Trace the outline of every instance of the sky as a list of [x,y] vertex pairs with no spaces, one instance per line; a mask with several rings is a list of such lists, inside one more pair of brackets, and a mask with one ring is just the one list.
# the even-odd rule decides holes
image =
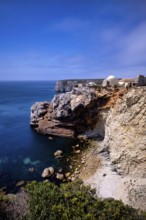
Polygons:
[[111,74],[117,77],[134,77],[140,74],[146,75],[146,0],[0,0],[0,80],[50,80],[86,78],[104,78]]

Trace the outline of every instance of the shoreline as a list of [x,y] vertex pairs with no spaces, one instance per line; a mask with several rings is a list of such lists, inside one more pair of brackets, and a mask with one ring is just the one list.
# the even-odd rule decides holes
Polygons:
[[89,147],[83,151],[82,156],[83,158],[86,154],[86,161],[83,165],[81,162],[81,167],[77,166],[78,170],[78,173],[74,172],[76,173],[72,176],[78,178],[79,178],[83,181],[85,185],[89,185],[92,188],[96,189],[96,193],[98,197],[102,199],[107,198],[112,198],[118,200],[122,200],[123,203],[131,206],[137,209],[140,209],[144,211],[146,210],[146,179],[144,178],[136,178],[126,175],[119,175],[116,171],[114,166],[111,162],[106,153],[106,152],[101,153],[100,150],[100,142],[98,141],[91,141],[93,140],[89,141]]
[[[99,197],[107,198],[111,197],[115,199],[121,199],[125,204],[129,204],[136,208],[146,209],[146,191],[145,158],[145,118],[146,114],[145,107],[145,101],[146,87],[136,87],[128,89],[123,88],[93,89],[95,90],[76,88],[68,93],[58,95],[54,97],[49,107],[45,107],[46,103],[42,103],[32,106],[31,119],[31,124],[37,126],[36,130],[41,133],[42,132],[49,134],[56,132],[57,135],[68,134],[66,128],[71,130],[79,137],[85,137],[90,142],[88,148],[84,150],[77,149],[77,157],[72,158],[71,165],[73,168],[68,179],[73,181],[77,178],[81,178],[86,183],[95,188]],[[90,148],[91,143],[89,138],[95,138],[99,138],[101,145],[97,140]],[[45,114],[42,119],[41,114]],[[108,157],[102,157],[103,154]],[[41,112],[37,112],[41,108]]]
[[[119,175],[114,169],[114,165],[110,161],[106,152],[101,152],[100,141],[96,140],[88,139],[82,140],[84,139],[79,139],[77,144],[74,146],[72,146],[73,150],[70,155],[66,155],[63,159],[69,162],[70,170],[69,175],[63,180],[59,183],[74,181],[76,179],[81,179],[85,185],[89,185],[92,188],[96,189],[96,194],[100,199],[111,198],[118,200],[122,200],[123,203],[131,206],[137,209],[146,210],[146,179],[134,178],[129,176]],[[27,180],[23,186],[19,186],[19,190],[12,194],[16,195],[27,183]],[[52,179],[47,177],[47,180],[42,178],[41,182],[45,181],[49,181]],[[0,192],[5,194],[4,191],[0,191]],[[8,192],[7,195],[11,194],[11,192]],[[81,151],[77,153],[76,151]],[[65,177],[65,172],[64,175]]]
[[[67,182],[71,180],[70,178],[68,179],[74,171],[75,169],[75,165],[74,165],[78,159],[80,153],[76,153],[76,151],[80,151],[81,153],[83,152],[85,148],[87,148],[88,141],[87,139],[69,138],[74,140],[74,144],[72,145],[70,145],[70,151],[68,152],[64,152],[63,150],[63,154],[61,157],[57,158],[55,156],[51,156],[57,161],[57,168],[55,164],[49,165],[48,166],[49,167],[53,167],[54,171],[54,174],[47,178],[43,178],[42,179],[41,174],[43,171],[47,166],[44,166],[44,168],[40,171],[34,166],[36,165],[31,165],[26,167],[25,172],[29,173],[26,175],[28,176],[32,175],[32,179],[34,174],[39,173],[39,175],[38,177],[31,180],[29,180],[26,178],[19,179],[19,178],[14,179],[12,183],[11,184],[7,184],[7,183],[0,187],[0,193],[5,194],[16,194],[27,185],[27,183],[31,182],[32,181],[42,182],[45,181],[49,181],[53,182],[57,184],[63,182]],[[50,140],[52,142],[57,136],[44,135],[47,137],[48,141],[48,144]],[[61,174],[62,175],[63,173],[63,179],[60,179],[60,180],[56,178],[57,173]],[[0,173],[1,174],[0,178],[3,178],[3,175],[9,175],[9,173]],[[57,150],[54,149],[54,154]],[[58,145],[58,150],[60,149]],[[48,147],[48,151],[49,153],[49,149]]]

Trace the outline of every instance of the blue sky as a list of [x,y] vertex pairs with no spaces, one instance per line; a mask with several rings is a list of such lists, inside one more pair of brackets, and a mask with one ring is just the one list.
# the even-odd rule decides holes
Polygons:
[[0,80],[47,80],[85,78],[103,78],[111,74],[120,77],[134,77],[139,74],[146,74],[146,0],[12,0],[0,0]]

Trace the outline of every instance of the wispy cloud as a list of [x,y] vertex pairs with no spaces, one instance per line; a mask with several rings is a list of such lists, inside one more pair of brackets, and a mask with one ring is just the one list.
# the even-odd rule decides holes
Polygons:
[[49,29],[49,30],[58,31],[68,32],[81,31],[87,30],[90,24],[89,21],[85,20],[78,19],[72,18],[68,18],[64,19],[53,24]]
[[146,23],[142,23],[128,33],[123,36],[123,39],[122,39],[118,42],[121,43],[121,51],[119,52],[119,56],[118,58],[121,63],[121,64],[132,65],[138,65],[143,64],[145,63],[146,51]]
[[145,63],[146,51],[146,22],[143,22],[138,24],[134,28],[130,26],[128,30],[125,26],[121,27],[116,25],[113,25],[109,27],[99,28],[98,31],[94,31],[94,39],[92,36],[92,42],[93,40],[95,46],[93,50],[94,55],[96,52],[96,58],[93,54],[93,60],[94,64],[92,65],[103,66],[103,68],[109,67],[107,68],[113,68],[113,67],[117,69],[128,68],[134,69],[136,65],[138,67],[142,66],[143,67]]

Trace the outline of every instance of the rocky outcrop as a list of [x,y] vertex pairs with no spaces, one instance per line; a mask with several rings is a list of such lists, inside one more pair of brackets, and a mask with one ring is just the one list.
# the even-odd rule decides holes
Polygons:
[[64,178],[64,174],[58,173],[56,173],[56,179],[61,180],[65,179]]
[[60,120],[56,120],[52,117],[53,109],[51,103],[47,102],[36,102],[31,108],[31,117],[30,124],[38,133],[54,135],[59,136],[73,137],[74,136],[74,132],[70,127],[70,125],[66,124],[65,124],[63,128],[62,122],[58,121]]
[[98,107],[101,101],[101,97],[99,97],[93,92],[89,89],[85,88],[81,89],[75,87],[71,92],[55,95],[51,103],[47,102],[43,102],[35,103],[31,108],[31,118],[30,125],[36,130],[40,133],[52,135],[64,136],[69,137],[73,137],[84,132],[89,129],[93,128],[97,120],[98,116]]
[[53,175],[54,173],[54,168],[52,167],[47,167],[49,168],[45,168],[43,171],[41,176],[44,178],[47,178]]
[[31,108],[31,119],[30,124],[31,126],[35,127],[39,126],[37,124],[40,119],[43,119],[43,116],[47,113],[49,105],[49,102],[45,101],[47,102],[36,102]]
[[58,150],[54,153],[54,157],[57,158],[61,158],[63,154],[63,151],[59,150]]
[[61,80],[63,81],[58,81],[56,82],[55,91],[58,92],[70,92],[78,83],[78,81],[74,80]]

